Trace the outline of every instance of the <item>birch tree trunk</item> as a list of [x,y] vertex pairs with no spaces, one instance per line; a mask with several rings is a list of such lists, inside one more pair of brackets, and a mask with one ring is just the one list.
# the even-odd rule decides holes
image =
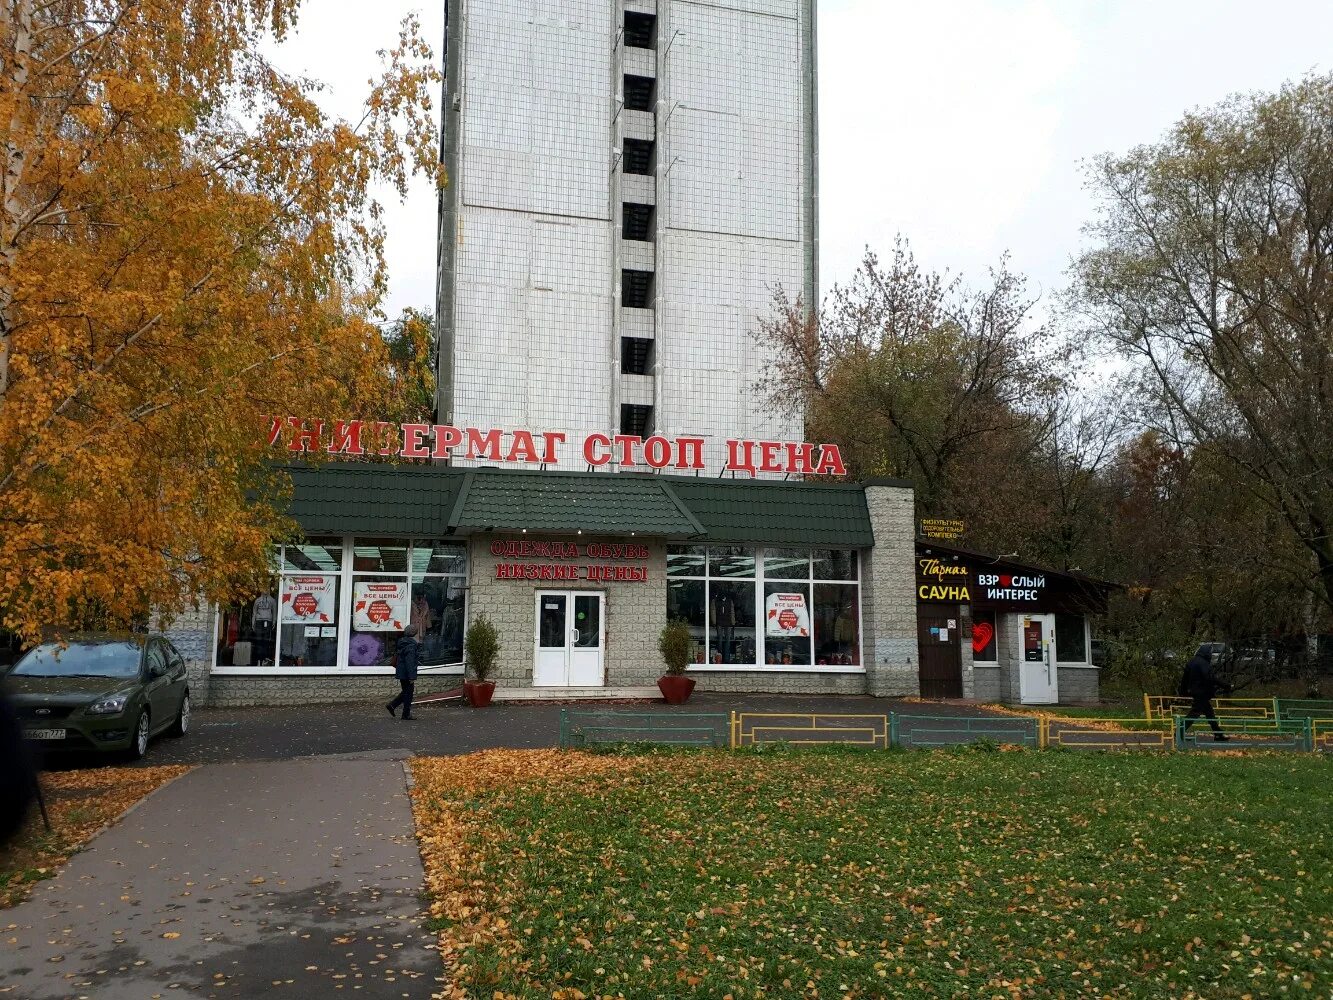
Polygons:
[[18,252],[17,241],[23,207],[21,193],[26,151],[23,139],[30,131],[27,127],[27,87],[30,68],[32,28],[32,0],[4,0],[3,17],[0,21],[0,37],[10,40],[3,55],[3,66],[0,71],[0,109],[7,123],[3,187],[0,191],[0,202],[3,206],[3,220],[0,224],[0,410],[4,406],[10,379],[10,363],[15,302],[15,274]]

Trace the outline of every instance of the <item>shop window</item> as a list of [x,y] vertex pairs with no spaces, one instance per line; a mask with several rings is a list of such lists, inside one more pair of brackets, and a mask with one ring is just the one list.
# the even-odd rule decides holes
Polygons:
[[816,583],[813,588],[814,596],[812,612],[816,666],[851,665],[860,663],[859,588],[854,584]]
[[[749,667],[827,667],[860,665],[860,592],[855,551],[822,551],[782,548],[754,549],[741,546],[668,546],[668,617],[687,619],[696,642],[694,661],[698,665]],[[823,575],[847,574],[841,582],[823,582]]]
[[298,544],[283,546],[281,550],[281,568],[283,572],[294,571],[303,572],[307,571],[340,572],[342,567],[342,538],[310,538]]
[[277,589],[273,587],[246,604],[224,610],[220,617],[217,635],[216,665],[243,667],[276,665],[277,608]]
[[363,572],[372,571],[401,574],[408,572],[409,543],[403,540],[381,539],[363,539],[357,538],[353,547],[353,572]]
[[667,560],[667,576],[691,576],[703,578],[706,574],[707,556],[707,549],[703,546],[669,546]]
[[801,550],[769,549],[764,552],[764,577],[769,580],[808,580],[810,575],[810,553]]
[[998,662],[998,653],[997,619],[995,612],[974,611],[972,617],[972,655],[974,662]]
[[1056,658],[1058,663],[1088,663],[1087,639],[1084,615],[1056,614],[1055,619]]
[[702,579],[672,579],[668,581],[667,600],[667,620],[683,620],[688,624],[694,643],[692,662],[705,663],[707,645],[706,590],[706,581]]
[[708,614],[709,628],[708,662],[715,665],[752,664],[756,663],[755,604],[755,581],[710,580],[708,584],[709,600]]
[[756,559],[753,550],[737,547],[709,547],[709,575],[713,577],[755,578]]
[[356,538],[347,546],[343,538],[313,538],[279,548],[276,586],[242,606],[224,609],[219,616],[215,662],[218,667],[366,668],[371,666],[388,667],[393,661],[397,638],[409,626],[414,612],[427,623],[419,660],[423,667],[462,663],[467,567],[466,547],[463,543],[382,538]]
[[338,616],[341,578],[338,573],[293,572],[284,570],[280,580],[279,594],[278,665],[300,667],[336,667],[338,650]]
[[813,666],[811,632],[809,619],[810,587],[809,583],[774,582],[765,584],[765,665]]
[[464,544],[432,541],[357,539],[354,548],[352,591],[351,637],[348,648],[349,667],[390,666],[393,662],[398,637],[416,620],[424,620],[426,631],[419,652],[420,666],[440,666],[461,662],[464,621],[464,595],[466,583],[466,550]]
[[813,575],[815,580],[840,581],[855,581],[859,580],[858,553],[854,550],[816,550],[813,554]]

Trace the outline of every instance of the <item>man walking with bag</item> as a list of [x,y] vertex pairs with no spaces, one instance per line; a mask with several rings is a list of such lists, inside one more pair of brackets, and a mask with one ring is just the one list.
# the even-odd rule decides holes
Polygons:
[[430,609],[418,587],[414,588],[408,628],[399,638],[396,646],[395,675],[401,685],[400,693],[385,706],[390,715],[396,716],[396,710],[399,705],[403,707],[402,719],[408,721],[414,720],[411,710],[418,669],[420,645],[429,630]]

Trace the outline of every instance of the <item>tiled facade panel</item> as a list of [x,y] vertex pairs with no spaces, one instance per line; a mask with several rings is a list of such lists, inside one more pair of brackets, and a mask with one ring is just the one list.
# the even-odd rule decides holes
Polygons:
[[710,466],[718,469],[724,456],[722,443],[729,437],[798,441],[804,433],[799,419],[776,416],[765,409],[752,384],[767,364],[767,351],[752,337],[760,318],[771,310],[772,284],[799,284],[803,270],[799,243],[753,240],[735,236],[675,231],[662,235],[659,253],[658,374],[663,400],[658,426],[670,434],[696,433],[711,439]]
[[664,154],[671,167],[663,183],[669,226],[794,241],[800,240],[803,197],[802,159],[805,116],[802,99],[800,22],[794,17],[780,18],[679,1],[671,5],[670,29],[675,38],[667,64],[666,87],[671,112],[664,133]]
[[459,250],[455,318],[459,333],[455,348],[455,421],[464,426],[563,430],[574,435],[605,429],[610,418],[609,402],[613,370],[610,328],[613,305],[611,271],[612,236],[607,224],[591,220],[543,217],[522,213],[478,209],[470,210],[467,236]]
[[803,101],[801,4],[797,1],[704,3],[671,0],[666,13],[666,34],[674,40],[660,85],[668,108],[663,128],[659,190],[657,329],[661,410],[658,423],[670,433],[697,433],[708,438],[709,466],[721,467],[727,437],[797,441],[804,436],[800,419],[768,413],[753,386],[769,362],[766,350],[753,339],[761,317],[771,314],[773,290],[780,285],[794,296],[805,292],[810,248],[804,244],[802,212],[810,193],[803,174],[805,146],[812,124]]
[[565,0],[549,6],[525,0],[471,0],[467,5],[463,92],[462,191],[464,205],[609,219],[609,116],[614,85],[611,65],[612,5],[604,0]]
[[[801,421],[767,414],[751,386],[768,361],[751,336],[779,284],[794,295],[806,290],[814,260],[804,227],[813,191],[804,173],[813,127],[805,86],[807,0],[657,0],[657,50],[617,47],[622,5],[611,0],[464,0],[461,22],[460,129],[454,176],[458,201],[452,236],[451,418],[457,425],[563,431],[574,441],[592,432],[618,433],[623,403],[652,404],[654,432],[704,436],[710,469],[721,469],[727,438],[800,440]],[[633,393],[620,392],[619,337],[627,333],[657,340],[651,394],[636,382]],[[620,247],[618,206],[624,201],[658,205],[652,244]],[[615,111],[624,71],[657,77],[656,113]],[[653,176],[625,175],[616,167],[616,148],[626,135],[649,138],[657,142]],[[652,310],[619,310],[620,268],[655,271]],[[563,468],[583,468],[578,448],[565,448]]]

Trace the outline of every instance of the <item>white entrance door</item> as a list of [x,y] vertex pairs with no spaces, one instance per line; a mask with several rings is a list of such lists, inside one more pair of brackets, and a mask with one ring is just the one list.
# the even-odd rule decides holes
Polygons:
[[603,653],[604,649],[604,595],[600,593],[543,591],[537,594],[536,617],[536,653],[533,684],[538,687],[599,687],[604,685]]
[[1058,704],[1058,674],[1056,669],[1053,615],[1024,616],[1019,620],[1022,625],[1019,668],[1020,676],[1020,699],[1023,704]]

